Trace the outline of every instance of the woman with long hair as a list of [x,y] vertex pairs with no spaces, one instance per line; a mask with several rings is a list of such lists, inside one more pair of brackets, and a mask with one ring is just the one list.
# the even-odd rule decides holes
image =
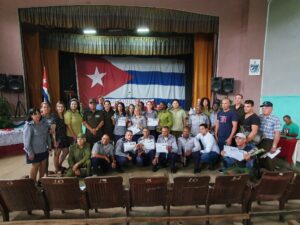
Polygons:
[[55,150],[53,159],[55,170],[56,173],[62,170],[62,164],[64,161],[69,152],[68,148],[70,145],[67,135],[67,127],[64,120],[65,106],[63,102],[59,100],[56,104],[56,114],[55,114],[53,123],[51,127],[52,131],[51,133],[52,133],[53,146]]
[[50,151],[51,147],[51,141],[49,133],[49,127],[47,123],[41,119],[41,115],[40,110],[36,108],[33,108],[29,110],[27,121],[25,124],[23,134],[24,149],[26,153],[26,158],[27,164],[32,164],[30,172],[30,179],[36,180],[38,172],[39,174],[39,179],[44,176],[46,168],[46,162],[49,155],[48,151]]
[[127,109],[126,113],[129,120],[134,116],[134,110],[135,106],[132,104],[130,104],[127,108]]
[[119,101],[116,107],[114,117],[113,115],[114,132],[113,131],[115,138],[115,144],[121,137],[122,139],[125,135],[125,133],[127,128],[126,124],[127,125],[128,120],[126,116],[125,106],[124,103],[120,102]]
[[132,140],[136,142],[141,136],[142,138],[142,131],[146,126],[146,120],[144,116],[142,115],[142,111],[139,107],[135,107],[134,111],[134,115],[131,119],[131,123],[130,121],[131,126],[133,126],[139,129],[140,131],[134,134]]
[[202,106],[203,113],[207,115],[209,118],[210,116],[210,111],[211,109],[210,102],[209,98],[205,97],[203,97],[200,102],[200,106]]
[[158,114],[156,110],[154,110],[154,103],[152,101],[148,101],[146,104],[146,110],[144,114],[146,118],[147,122],[147,126],[150,132],[150,136],[151,135],[155,137],[156,140],[157,138],[157,134],[156,130],[157,126],[149,126],[148,123],[151,119],[154,120],[158,120],[157,118],[157,114]]

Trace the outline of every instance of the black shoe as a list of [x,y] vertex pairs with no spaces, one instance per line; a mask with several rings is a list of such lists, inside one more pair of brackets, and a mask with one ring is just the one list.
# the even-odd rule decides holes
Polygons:
[[117,167],[116,171],[117,169],[117,172],[122,173],[126,172],[120,167]]
[[157,166],[153,166],[152,169],[153,172],[157,172],[158,171],[158,167]]
[[194,169],[194,173],[197,174],[195,173],[200,173],[201,171],[201,169],[197,168],[199,169]]
[[172,168],[171,171],[171,173],[177,173],[177,168]]

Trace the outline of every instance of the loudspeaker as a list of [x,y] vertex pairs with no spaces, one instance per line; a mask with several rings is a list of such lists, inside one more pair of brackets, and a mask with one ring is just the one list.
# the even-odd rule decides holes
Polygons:
[[222,81],[222,93],[229,94],[227,93],[232,93],[234,89],[234,78],[224,78]]
[[8,75],[7,77],[8,87],[10,91],[17,92],[22,92],[24,90],[23,81],[23,76],[19,75]]
[[7,89],[7,79],[6,74],[0,74],[0,92],[8,90]]
[[212,80],[211,84],[211,88],[212,92],[217,92],[215,93],[221,92],[222,88],[222,77],[213,77]]

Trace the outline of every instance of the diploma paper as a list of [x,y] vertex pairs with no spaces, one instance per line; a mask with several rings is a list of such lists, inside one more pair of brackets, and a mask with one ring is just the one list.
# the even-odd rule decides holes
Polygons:
[[133,151],[136,145],[136,143],[134,142],[125,142],[124,145],[124,152]]
[[225,156],[227,156],[235,159],[239,161],[245,160],[244,159],[244,153],[245,155],[246,151],[241,150],[235,147],[229,146],[224,146]]
[[130,130],[131,130],[133,134],[134,135],[140,132],[140,129],[135,126],[132,126],[127,129]]
[[155,145],[154,140],[145,140],[141,143],[143,144],[145,149],[147,150],[151,150],[155,149]]
[[147,126],[152,127],[158,126],[158,120],[154,118],[148,118],[147,121]]
[[125,127],[126,125],[126,117],[120,117],[119,119],[118,117],[117,126]]
[[168,144],[166,143],[156,143],[156,152],[159,153],[168,153],[167,148]]

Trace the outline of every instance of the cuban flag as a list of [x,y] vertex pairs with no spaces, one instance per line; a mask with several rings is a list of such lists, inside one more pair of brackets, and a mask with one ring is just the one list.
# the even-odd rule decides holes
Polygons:
[[43,68],[43,77],[42,92],[43,101],[46,102],[51,103],[50,95],[48,91],[48,82],[46,70],[45,65]]
[[124,100],[125,103],[129,99],[153,100],[157,103],[165,100],[168,104],[174,99],[178,99],[184,107],[185,99],[185,65],[184,61],[175,59],[170,59],[127,57],[104,57],[92,55],[77,55],[76,59],[77,77],[79,97],[81,102],[86,106],[88,105],[88,98],[95,97],[101,95],[108,99]]

